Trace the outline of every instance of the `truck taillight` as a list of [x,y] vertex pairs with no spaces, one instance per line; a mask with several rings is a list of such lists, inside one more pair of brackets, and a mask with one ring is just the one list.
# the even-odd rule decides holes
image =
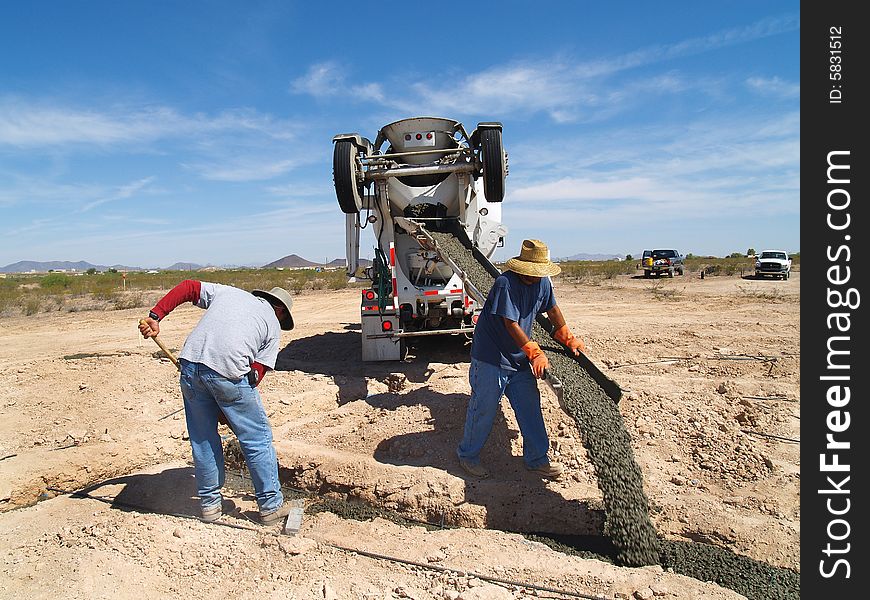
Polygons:
[[476,325],[478,321],[479,317],[479,315],[478,314],[474,314],[471,319],[474,324]]
[[369,301],[374,300],[376,296],[374,291],[372,290],[365,290],[363,293],[364,298]]
[[393,326],[391,321],[382,321],[381,325],[382,331],[387,332],[391,331]]

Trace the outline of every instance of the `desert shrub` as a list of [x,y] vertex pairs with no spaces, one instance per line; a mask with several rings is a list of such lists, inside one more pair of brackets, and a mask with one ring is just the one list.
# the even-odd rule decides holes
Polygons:
[[588,278],[607,279],[611,279],[620,275],[633,274],[635,271],[635,263],[627,261],[610,260],[608,261],[572,261],[564,262],[559,264],[562,270],[561,276],[567,279],[578,280],[583,280]]
[[50,273],[42,278],[39,283],[40,287],[44,289],[51,290],[67,289],[71,286],[72,278],[67,275],[59,273]]
[[120,310],[150,306],[151,304],[142,292],[131,292],[124,294],[120,294],[115,297],[112,303],[115,310]]
[[111,303],[115,302],[122,291],[115,289],[97,289],[92,292],[93,299],[104,301]]
[[30,298],[25,301],[23,309],[26,316],[31,316],[36,314],[40,311],[41,301],[37,298]]
[[739,291],[742,296],[766,300],[767,301],[777,301],[784,300],[778,289],[754,289],[744,286],[738,286]]
[[657,280],[649,284],[648,291],[658,300],[675,300],[679,299],[682,291],[672,286],[666,286],[663,280]]

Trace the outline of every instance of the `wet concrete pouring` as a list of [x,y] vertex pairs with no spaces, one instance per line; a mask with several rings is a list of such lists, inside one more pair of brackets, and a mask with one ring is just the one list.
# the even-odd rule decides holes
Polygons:
[[[630,438],[616,403],[586,370],[554,341],[539,322],[533,326],[532,339],[540,344],[550,363],[550,368],[562,383],[565,408],[575,420],[583,436],[582,441],[593,464],[604,499],[605,519],[603,534],[616,549],[615,562],[629,567],[655,564],[703,581],[711,581],[740,593],[753,600],[800,598],[800,578],[798,573],[735,554],[723,548],[697,543],[669,541],[658,535],[649,517],[649,503],[643,488],[643,476],[634,458]],[[430,232],[442,252],[446,254],[466,273],[473,285],[485,295],[494,283],[494,267],[480,258],[454,234],[447,232]]]

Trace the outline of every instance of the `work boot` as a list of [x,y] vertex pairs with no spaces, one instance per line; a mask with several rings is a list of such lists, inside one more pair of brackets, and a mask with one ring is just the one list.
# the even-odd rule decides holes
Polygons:
[[263,514],[261,511],[259,518],[261,524],[266,525],[273,525],[278,523],[288,515],[293,508],[292,504],[288,502],[284,502],[281,507],[274,511]]
[[460,465],[466,473],[476,478],[482,479],[489,478],[489,471],[479,463],[474,463],[466,460],[460,459]]
[[222,516],[223,512],[222,507],[222,503],[218,503],[211,506],[201,508],[201,517],[203,521],[209,522],[213,522],[217,520]]
[[526,466],[526,469],[534,473],[536,473],[546,478],[553,479],[558,479],[562,474],[564,470],[563,466],[558,463],[546,463],[534,467]]

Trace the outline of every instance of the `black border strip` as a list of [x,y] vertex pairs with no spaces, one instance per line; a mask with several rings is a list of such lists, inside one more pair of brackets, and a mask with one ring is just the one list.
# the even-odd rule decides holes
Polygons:
[[[866,121],[870,107],[866,93],[868,20],[859,16],[860,2],[803,2],[801,20],[801,313],[801,598],[853,598],[866,593],[870,571],[867,567],[866,476],[868,418],[863,334],[867,331],[864,302],[870,302],[866,289],[866,212],[868,170]],[[846,447],[828,448],[828,435]],[[828,465],[836,461],[849,469],[838,471]],[[845,387],[849,388],[850,400],[844,403]],[[831,171],[829,163],[840,166]],[[836,313],[849,316],[832,317]]]

